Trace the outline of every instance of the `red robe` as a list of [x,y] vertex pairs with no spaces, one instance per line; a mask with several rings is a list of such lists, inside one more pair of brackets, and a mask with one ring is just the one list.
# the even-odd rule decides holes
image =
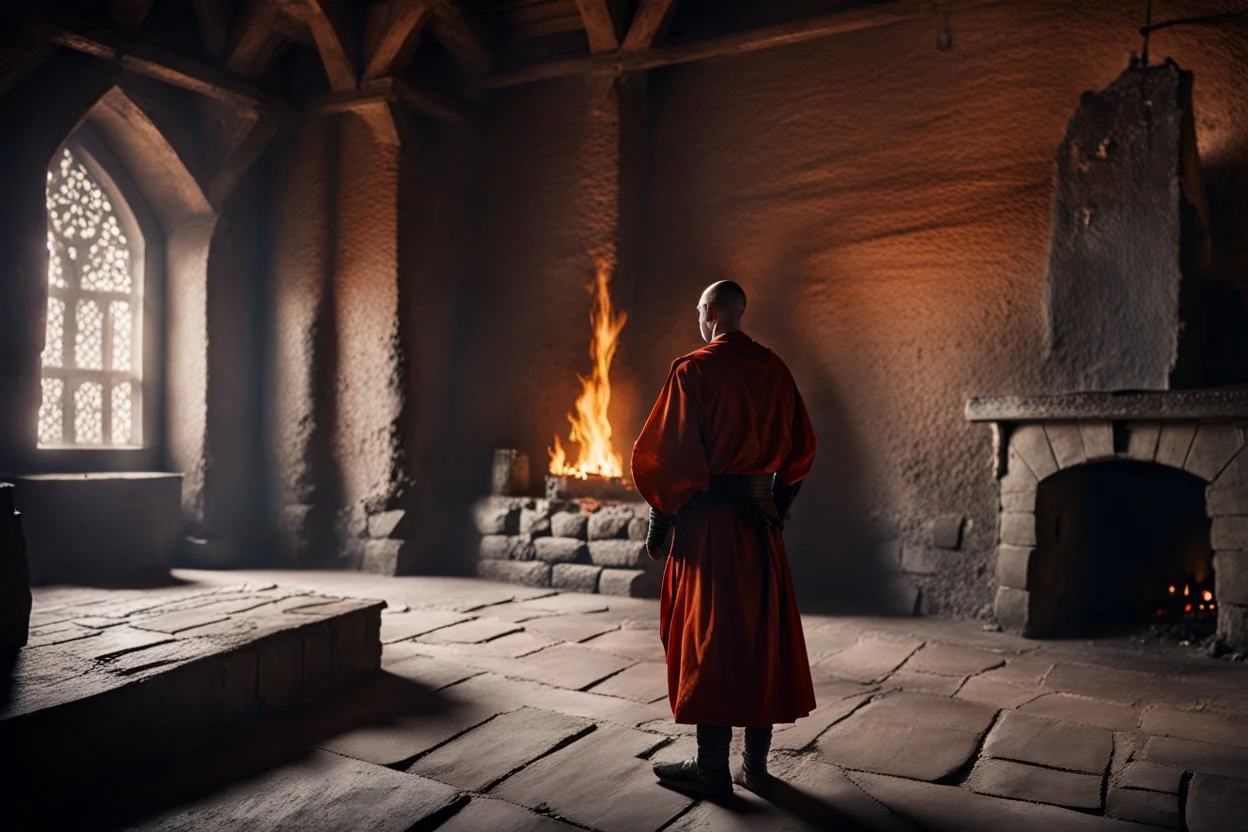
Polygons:
[[[664,388],[634,446],[631,468],[637,490],[652,507],[677,517],[662,588],[660,633],[666,654],[669,698],[677,723],[758,727],[795,721],[815,708],[813,686],[784,543],[778,529],[771,529],[771,558],[763,552],[757,530],[734,505],[685,505],[697,491],[707,489],[712,474],[758,475],[776,473],[783,484],[792,484],[806,477],[818,448],[805,407],[787,366],[771,351],[739,332],[720,336],[705,347],[674,361]],[[764,564],[770,564],[770,581],[762,581]]]

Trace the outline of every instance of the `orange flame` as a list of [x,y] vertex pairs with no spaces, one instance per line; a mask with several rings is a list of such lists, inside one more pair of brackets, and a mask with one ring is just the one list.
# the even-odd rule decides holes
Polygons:
[[607,415],[611,396],[609,372],[618,345],[619,335],[627,319],[627,314],[614,310],[609,296],[610,268],[605,262],[599,260],[595,282],[589,288],[593,296],[590,317],[592,335],[590,343],[591,371],[588,377],[577,375],[583,389],[568,417],[570,425],[569,440],[580,445],[576,465],[568,464],[566,453],[558,436],[554,437],[554,447],[549,449],[551,474],[586,479],[590,474],[618,478],[623,476],[622,458],[611,449],[612,429]]

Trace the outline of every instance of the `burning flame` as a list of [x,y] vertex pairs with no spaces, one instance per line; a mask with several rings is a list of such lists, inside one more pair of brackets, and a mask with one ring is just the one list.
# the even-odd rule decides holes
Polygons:
[[599,260],[596,279],[589,288],[593,296],[590,317],[592,335],[590,343],[591,371],[588,377],[577,375],[583,389],[568,417],[571,426],[569,441],[579,444],[579,453],[575,465],[568,464],[566,454],[558,436],[554,437],[554,447],[549,449],[551,474],[587,479],[589,475],[618,478],[623,476],[622,458],[611,449],[612,429],[607,415],[611,396],[609,372],[618,344],[619,335],[627,319],[627,314],[614,310],[609,296],[610,268],[605,262]]

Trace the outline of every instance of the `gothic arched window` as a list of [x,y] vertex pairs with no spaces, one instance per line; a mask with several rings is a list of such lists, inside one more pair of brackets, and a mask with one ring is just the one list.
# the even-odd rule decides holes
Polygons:
[[39,447],[135,448],[143,445],[142,405],[143,259],[140,233],[119,193],[86,154],[66,146],[54,160],[47,175],[48,308],[45,346],[42,356],[42,397],[38,426]]

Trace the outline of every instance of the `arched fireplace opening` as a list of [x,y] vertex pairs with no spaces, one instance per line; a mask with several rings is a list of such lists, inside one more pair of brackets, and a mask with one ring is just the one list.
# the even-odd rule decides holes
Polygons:
[[1214,633],[1216,622],[1211,524],[1206,511],[1206,481],[1192,474],[1157,463],[1115,460],[1085,464],[1062,470],[1040,481],[1036,494],[1036,557],[1040,580],[1048,586],[1035,599],[1047,599],[1048,610],[1034,610],[1047,635],[1061,637],[1102,636],[1138,632],[1152,625],[1159,631],[1197,639]]

